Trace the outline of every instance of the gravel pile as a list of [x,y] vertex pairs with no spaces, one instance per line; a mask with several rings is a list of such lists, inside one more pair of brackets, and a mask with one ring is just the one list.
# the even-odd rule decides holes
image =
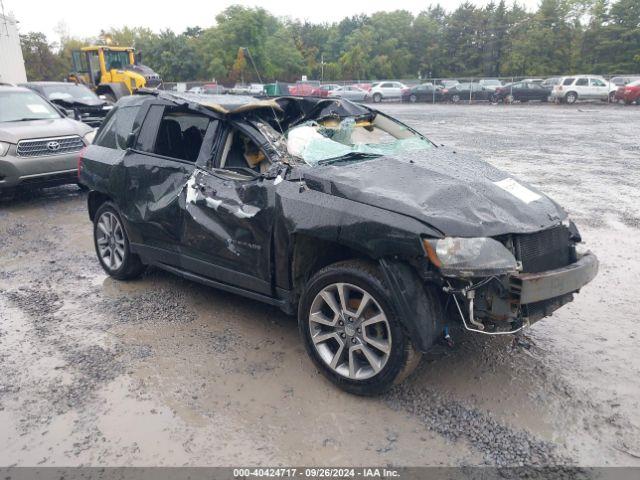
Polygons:
[[9,301],[28,315],[31,319],[37,334],[42,337],[47,335],[52,321],[54,313],[60,309],[63,303],[58,295],[50,290],[46,291],[28,287],[22,287],[14,291],[8,291],[0,290],[0,293],[4,295]]
[[57,294],[51,291],[44,291],[27,287],[23,287],[13,291],[0,291],[7,298],[16,306],[35,319],[42,319],[50,317],[62,306],[62,302]]
[[120,348],[109,350],[96,345],[83,348],[75,348],[69,345],[63,352],[67,365],[61,369],[72,375],[71,383],[61,385],[57,383],[55,377],[47,389],[50,403],[58,415],[72,409],[78,408],[94,398],[95,391],[124,372],[124,363],[118,359],[123,353]]
[[163,289],[150,290],[136,294],[114,298],[103,299],[101,306],[101,311],[111,316],[117,321],[122,323],[171,322],[187,323],[197,319],[197,314],[186,305],[185,293]]
[[465,440],[483,455],[488,464],[501,467],[506,466],[539,466],[567,464],[568,460],[556,454],[554,445],[536,439],[522,431],[514,431],[496,421],[493,417],[476,409],[467,407],[459,402],[445,398],[436,392],[422,389],[405,384],[393,388],[385,400],[391,408],[403,410],[419,418],[426,427],[452,441]]

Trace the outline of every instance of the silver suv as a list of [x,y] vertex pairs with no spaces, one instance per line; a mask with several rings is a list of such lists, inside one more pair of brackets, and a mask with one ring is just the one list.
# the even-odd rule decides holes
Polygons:
[[0,86],[0,193],[13,187],[23,185],[46,186],[67,183],[75,183],[77,179],[77,163],[80,151],[93,140],[95,133],[94,129],[80,122],[67,118],[53,105],[36,93],[26,88],[5,86]]
[[607,101],[610,89],[609,84],[603,77],[595,75],[575,75],[561,78],[560,82],[554,86],[551,92],[552,99],[560,103],[572,104],[579,100],[598,100]]

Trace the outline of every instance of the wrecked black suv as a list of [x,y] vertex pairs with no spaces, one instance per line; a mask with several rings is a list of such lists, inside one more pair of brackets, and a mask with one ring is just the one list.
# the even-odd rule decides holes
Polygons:
[[297,316],[303,341],[313,361],[328,378],[347,391],[359,394],[376,394],[403,378],[416,364],[421,352],[427,352],[452,326],[491,335],[514,334],[572,300],[573,294],[597,275],[598,261],[591,252],[579,252],[580,234],[561,207],[540,192],[480,160],[435,145],[413,129],[376,110],[344,100],[285,97],[262,101],[250,97],[179,95],[149,92],[120,99],[80,161],[80,182],[89,188],[88,204],[99,262],[109,275],[122,281],[139,276],[149,264],[196,281],[265,302]]

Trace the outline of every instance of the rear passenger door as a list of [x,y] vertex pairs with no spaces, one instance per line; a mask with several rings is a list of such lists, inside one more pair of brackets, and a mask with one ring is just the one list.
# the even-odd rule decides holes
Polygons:
[[578,99],[588,99],[593,97],[593,94],[589,86],[589,79],[584,77],[577,79],[574,84],[574,89],[578,94]]
[[526,84],[521,82],[512,85],[510,89],[512,95],[514,100],[522,101],[523,100],[528,100],[528,95],[526,91]]
[[188,179],[193,173],[203,139],[213,120],[208,116],[169,104],[157,103],[149,107],[134,147],[128,150],[124,160],[126,171],[126,190],[124,194],[127,202],[123,209],[124,216],[138,234],[131,240],[133,250],[139,252],[149,261],[178,266],[180,262],[180,246],[183,224],[183,218],[181,204],[184,204]]
[[609,89],[607,85],[603,80],[596,78],[590,78],[589,80],[593,98],[602,99],[606,99],[608,96],[608,91]]

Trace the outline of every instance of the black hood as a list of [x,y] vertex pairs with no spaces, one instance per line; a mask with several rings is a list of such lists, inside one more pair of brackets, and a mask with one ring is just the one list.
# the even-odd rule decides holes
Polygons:
[[95,99],[88,100],[68,99],[54,98],[56,99],[50,99],[51,102],[61,106],[65,108],[76,108],[91,107],[94,109],[99,109],[107,103],[96,96]]
[[323,192],[409,216],[421,221],[449,236],[473,237],[494,236],[509,233],[529,233],[551,227],[566,218],[566,214],[558,204],[536,189],[475,157],[456,153],[447,148],[434,148],[395,156],[387,156],[345,164],[313,167],[305,170],[304,179],[309,187]]

